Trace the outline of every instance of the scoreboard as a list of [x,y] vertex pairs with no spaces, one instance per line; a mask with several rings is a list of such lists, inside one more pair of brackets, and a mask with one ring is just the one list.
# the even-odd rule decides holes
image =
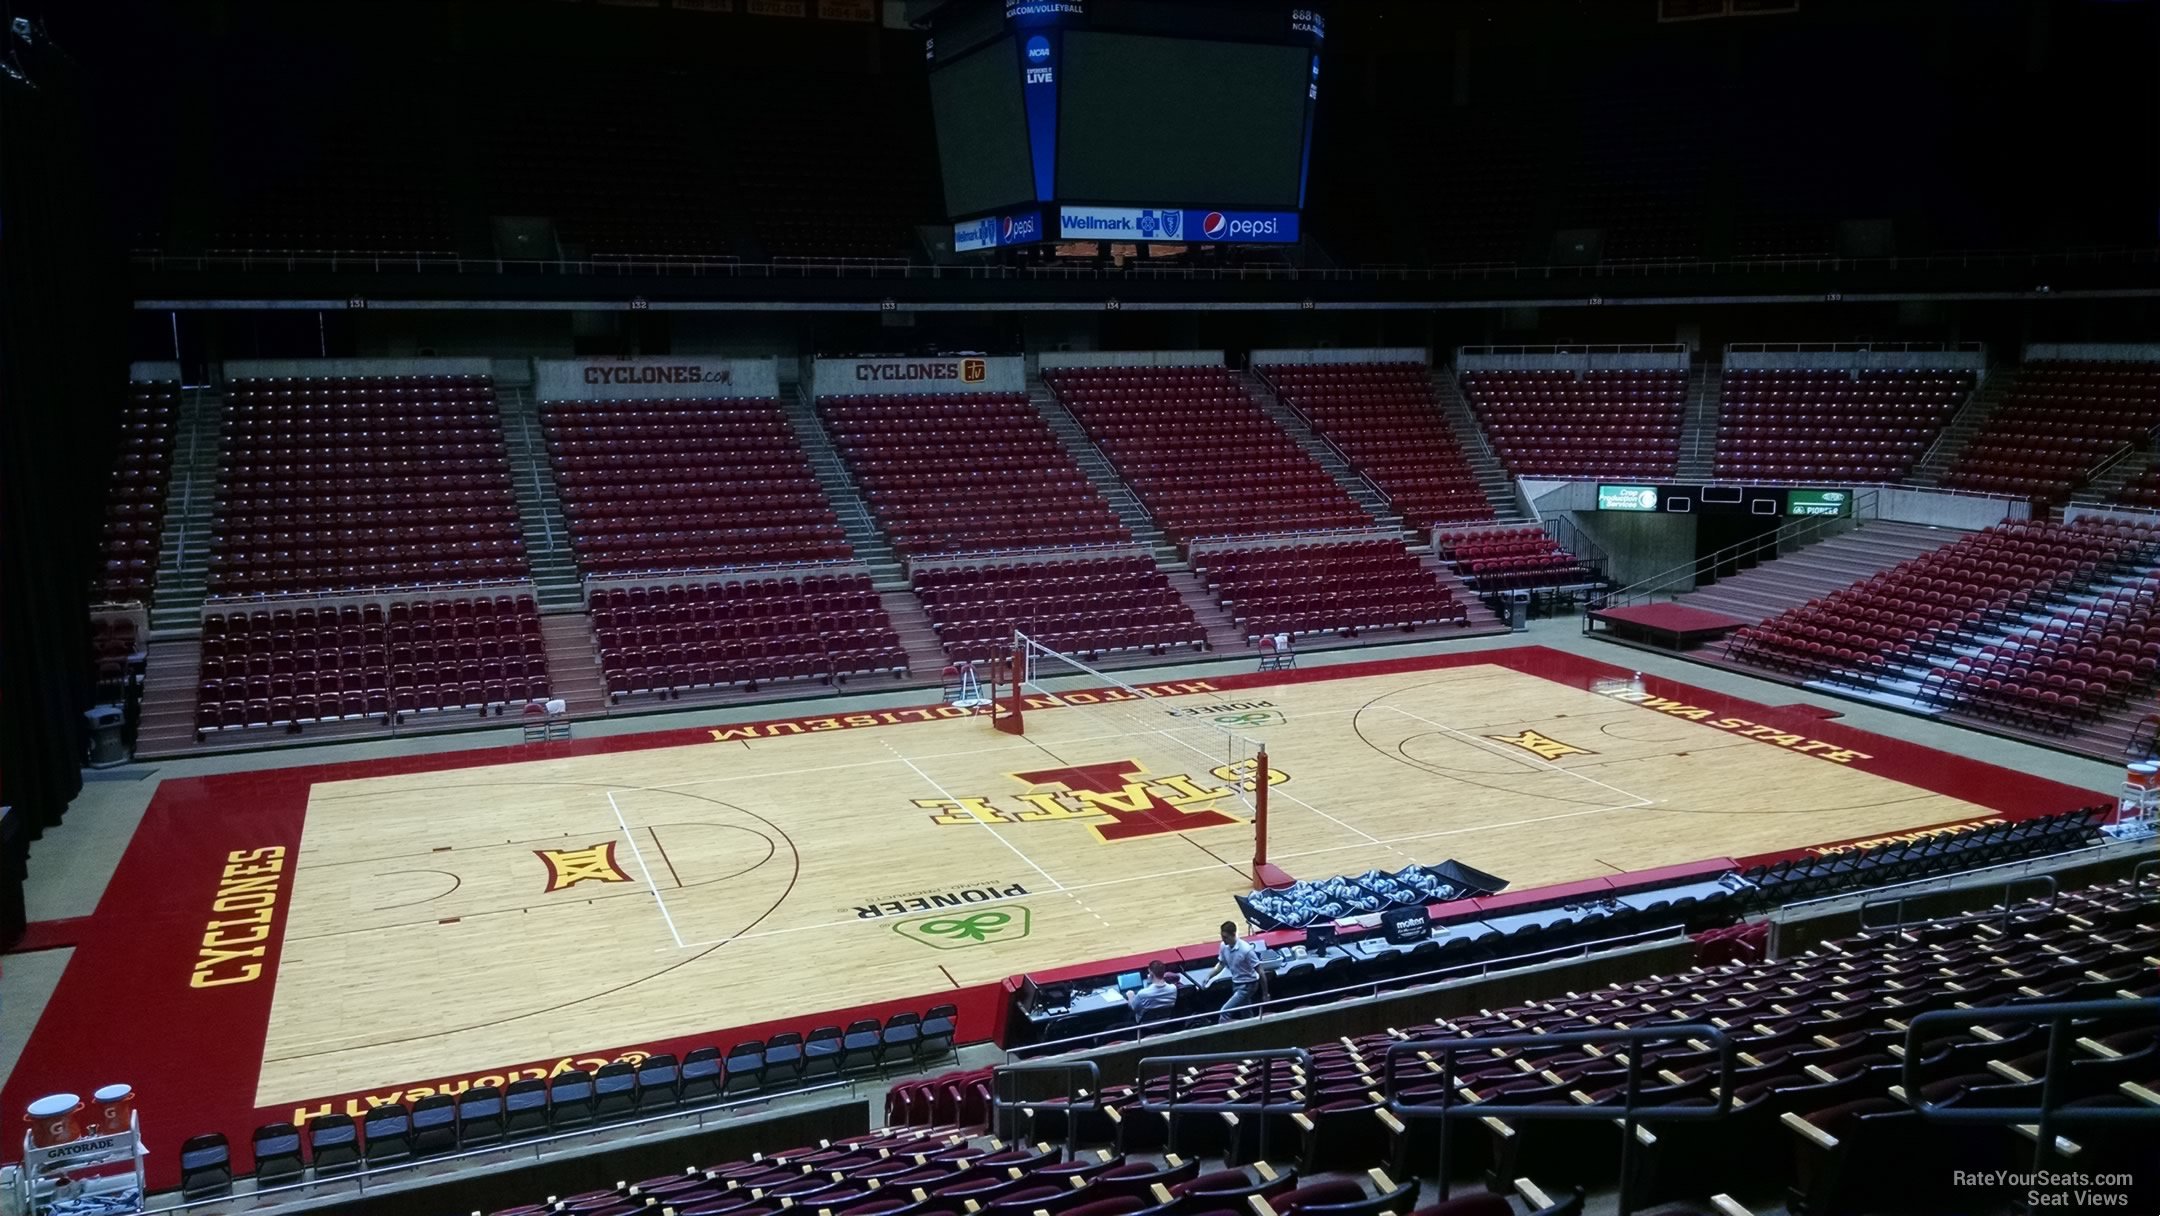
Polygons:
[[1226,6],[1201,0],[967,0],[938,9],[926,50],[941,177],[958,252],[1062,238],[1195,243],[1295,243],[1309,175],[1314,114],[1318,103],[1324,20],[1312,7],[1293,5]]

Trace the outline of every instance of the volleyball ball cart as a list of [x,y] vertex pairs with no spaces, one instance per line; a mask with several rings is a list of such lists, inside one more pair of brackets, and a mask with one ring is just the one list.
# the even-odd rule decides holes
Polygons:
[[98,1090],[88,1112],[76,1094],[54,1094],[33,1101],[27,1110],[29,1125],[23,1136],[21,1165],[8,1166],[5,1193],[16,1216],[109,1216],[143,1212],[146,1194],[145,1151],[130,1087],[117,1085]]

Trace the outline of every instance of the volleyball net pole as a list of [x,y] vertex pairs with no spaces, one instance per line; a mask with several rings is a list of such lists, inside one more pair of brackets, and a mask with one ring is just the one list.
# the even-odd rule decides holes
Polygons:
[[[1207,718],[1167,716],[1150,695],[1020,631],[1013,630],[1010,660],[1003,661],[1004,674],[993,673],[992,724],[998,731],[1024,736],[1029,691],[1031,687],[1049,703],[1099,716],[1110,738],[1153,736],[1210,761],[1210,776],[1227,784],[1233,796],[1249,811],[1254,843],[1250,877],[1256,888],[1289,885],[1294,878],[1269,861],[1270,769],[1265,745]],[[1084,681],[1079,687],[1056,690],[1044,681],[1068,678]]]

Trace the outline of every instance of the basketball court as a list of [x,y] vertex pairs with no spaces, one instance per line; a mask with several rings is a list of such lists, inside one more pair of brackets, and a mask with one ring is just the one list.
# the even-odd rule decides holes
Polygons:
[[[2032,815],[2100,801],[2100,795],[1853,730],[1807,707],[1766,708],[1539,647],[1149,684],[1136,695],[1072,680],[1030,697],[1019,736],[950,704],[165,783],[12,1079],[15,1093],[45,1092],[42,1064],[105,1057],[135,1083],[155,1128],[172,1134],[317,1112],[653,1051],[674,1050],[951,1000],[962,1005],[962,1041],[987,1037],[1002,1014],[1008,976],[1208,941],[1251,881],[1259,745],[1267,750],[1269,860],[1309,879],[1455,858],[1526,888],[1715,858],[1745,858],[2003,814]],[[149,1010],[167,1033],[139,1034]]]

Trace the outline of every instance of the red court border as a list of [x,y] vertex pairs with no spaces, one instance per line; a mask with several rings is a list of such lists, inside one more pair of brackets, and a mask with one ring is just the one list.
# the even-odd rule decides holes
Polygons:
[[[810,733],[940,719],[956,711],[935,707],[772,720],[719,728],[680,728],[632,735],[407,756],[163,781],[92,917],[69,925],[78,946],[0,1098],[11,1113],[47,1092],[85,1093],[116,1080],[134,1085],[149,1147],[153,1188],[177,1185],[177,1146],[190,1134],[217,1129],[230,1137],[236,1170],[249,1169],[248,1135],[259,1124],[294,1117],[295,1107],[256,1108],[254,1099],[290,885],[282,876],[261,980],[208,988],[189,986],[228,851],[284,846],[288,860],[297,853],[309,791],[315,783],[681,746],[731,738]],[[1638,679],[1644,693],[1866,754],[1849,766],[1979,805],[2013,820],[2107,802],[2109,796],[1825,720],[1810,706],[1771,707],[1542,647],[1526,647],[1356,662],[1286,671],[1230,673],[1145,685],[1171,696],[1492,664],[1580,689],[1605,681]],[[563,1067],[732,1042],[949,1002],[960,1006],[960,1042],[1002,1039],[1010,981],[803,1014],[781,1022],[729,1027],[724,1010],[714,1011],[715,1029],[676,1040],[595,1048],[567,1060],[508,1062],[485,1076]],[[479,1080],[477,1075],[421,1079],[399,1091],[409,1100],[437,1087]],[[307,1106],[365,1110],[364,1094],[324,1095]],[[1157,956],[1207,947],[1166,944]],[[1100,972],[1104,964],[1058,969]]]

